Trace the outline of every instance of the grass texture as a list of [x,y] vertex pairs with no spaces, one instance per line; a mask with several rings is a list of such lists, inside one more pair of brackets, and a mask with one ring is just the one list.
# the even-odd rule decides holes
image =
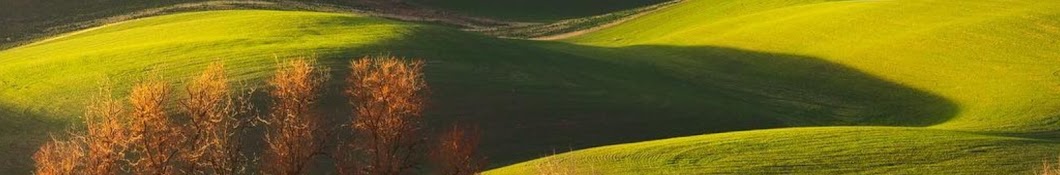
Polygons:
[[[272,11],[211,11],[162,16],[108,25],[0,52],[0,122],[0,143],[9,162],[0,162],[0,169],[28,170],[29,153],[54,132],[75,121],[101,82],[112,82],[120,96],[146,71],[158,70],[168,80],[185,80],[214,61],[223,59],[233,82],[248,82],[246,88],[262,87],[277,62],[305,56],[332,70],[343,70],[349,60],[366,55],[389,55],[424,59],[432,96],[426,118],[432,127],[455,121],[472,121],[483,126],[482,148],[495,168],[487,174],[521,174],[535,171],[535,163],[563,160],[577,171],[607,174],[685,174],[708,173],[766,174],[848,174],[871,173],[1007,174],[1036,171],[1042,160],[1060,153],[1056,131],[1060,131],[1060,79],[1053,73],[1060,69],[1060,3],[1045,1],[996,1],[954,2],[921,0],[861,1],[759,0],[754,1],[699,0],[687,1],[604,30],[561,41],[532,41],[497,39],[447,28],[338,14]],[[320,104],[334,114],[348,114],[337,77],[345,77],[342,71],[333,71]],[[558,150],[573,150],[591,148],[525,162]]]

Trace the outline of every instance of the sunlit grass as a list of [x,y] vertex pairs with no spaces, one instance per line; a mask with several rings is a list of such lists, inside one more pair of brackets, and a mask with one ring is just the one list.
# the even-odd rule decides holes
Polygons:
[[896,83],[937,94],[958,104],[962,110],[953,120],[937,127],[942,128],[1002,131],[1052,131],[1057,129],[1056,106],[1060,105],[1060,78],[1054,73],[1060,69],[1060,45],[1056,44],[1060,35],[1060,3],[1051,1],[979,1],[972,3],[949,1],[849,1],[773,0],[745,1],[706,0],[686,2],[613,28],[571,39],[575,43],[612,47],[649,44],[684,45],[706,45],[739,48],[751,50],[810,56],[851,67]]
[[[977,172],[991,174],[1030,173],[1041,167],[1040,160],[1060,152],[1056,140],[1045,136],[1058,129],[1060,79],[1052,73],[1060,69],[1058,3],[1047,1],[985,1],[972,3],[935,1],[842,1],[834,2],[789,0],[723,1],[689,1],[611,28],[561,42],[501,40],[445,28],[326,13],[259,11],[226,11],[180,14],[127,22],[0,52],[0,116],[0,129],[0,144],[17,143],[21,139],[45,140],[50,127],[75,118],[100,82],[107,79],[126,90],[141,72],[157,69],[169,79],[180,80],[195,75],[210,63],[221,59],[230,70],[230,81],[264,80],[280,58],[311,57],[324,66],[344,68],[350,59],[372,54],[424,58],[426,79],[431,85],[430,122],[469,120],[483,123],[483,151],[492,163],[490,168],[543,156],[556,149],[572,149],[701,134],[705,135],[595,148],[556,156],[576,163],[570,171],[610,174],[685,174],[699,172],[743,174],[770,173],[836,174],[841,173],[891,174],[936,172],[944,174]],[[321,107],[337,113],[344,112],[342,95],[331,85],[332,94],[323,96]],[[495,173],[525,173],[546,158],[491,171]],[[835,125],[884,125],[908,127],[814,127],[711,134],[721,132],[800,126],[831,126]]]
[[[1049,1],[977,1],[973,3],[952,1],[849,1],[771,0],[748,1],[702,0],[686,2],[612,28],[569,39],[571,43],[607,47],[624,47],[644,45],[716,46],[808,56],[850,67],[882,79],[940,96],[956,104],[957,111],[948,115],[947,119],[926,129],[861,128],[857,127],[788,129],[716,134],[596,148],[560,155],[554,158],[580,159],[578,167],[596,166],[611,170],[610,174],[638,174],[645,173],[676,174],[695,173],[744,174],[802,173],[815,174],[920,174],[1033,173],[1040,168],[1040,160],[1060,150],[1054,140],[1027,140],[1017,137],[990,136],[995,133],[1006,135],[1050,135],[1059,130],[1060,80],[1055,72],[1060,69],[1060,17],[1060,3]],[[705,59],[700,55],[674,54],[678,57],[656,57],[657,63],[667,69],[684,69],[686,76],[710,74],[712,70],[688,64],[688,60]],[[532,168],[537,160],[491,171],[496,174],[521,174]]]

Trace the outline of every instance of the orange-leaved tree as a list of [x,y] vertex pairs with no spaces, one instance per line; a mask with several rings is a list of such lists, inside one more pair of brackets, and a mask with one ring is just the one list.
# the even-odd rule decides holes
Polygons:
[[313,156],[317,155],[322,149],[324,140],[322,135],[320,114],[314,111],[321,87],[326,77],[324,73],[313,66],[313,62],[300,59],[296,59],[280,65],[274,77],[267,82],[272,86],[269,94],[273,100],[269,110],[270,114],[266,120],[266,137],[267,147],[265,151],[265,165],[261,167],[263,172],[267,174],[303,174],[307,165],[312,161]]
[[129,118],[124,118],[122,103],[118,100],[111,98],[111,90],[102,89],[99,99],[89,106],[86,110],[84,117],[85,126],[87,131],[84,136],[75,136],[74,141],[78,141],[83,142],[86,146],[87,153],[85,157],[85,172],[89,174],[113,174],[121,171],[121,163],[126,155],[127,151],[136,138],[130,133],[129,126],[130,128]]
[[168,84],[160,79],[152,78],[134,86],[129,97],[130,104],[133,108],[131,130],[132,136],[136,139],[132,146],[132,152],[135,157],[131,162],[133,167],[133,172],[137,174],[174,174],[179,172],[178,162],[181,155],[184,151],[187,139],[183,126],[175,122],[166,111],[165,106],[170,90]]
[[61,141],[53,138],[51,142],[45,144],[34,154],[33,158],[37,165],[36,174],[115,174],[121,172],[127,151],[136,138],[130,134],[128,118],[124,118],[124,114],[121,101],[112,98],[110,90],[104,86],[100,91],[100,95],[85,110],[83,120],[86,131],[82,133],[72,132],[68,141]]
[[485,159],[477,153],[480,140],[481,130],[477,127],[454,124],[451,128],[442,133],[437,139],[437,143],[431,150],[431,159],[434,164],[436,174],[445,175],[471,175],[476,174],[483,170],[485,165]]
[[[104,90],[104,97],[90,105],[85,115],[86,133],[72,132],[69,140],[63,141],[55,139],[43,145],[33,157],[37,164],[37,174],[246,174],[250,162],[258,159],[246,157],[243,143],[249,134],[248,128],[255,120],[264,123],[264,147],[260,171],[265,174],[304,174],[316,155],[322,155],[328,133],[323,126],[323,114],[316,112],[317,102],[327,76],[327,71],[315,68],[312,61],[298,59],[281,63],[274,77],[268,80],[271,102],[264,120],[253,114],[247,94],[233,96],[222,63],[210,64],[203,73],[189,81],[186,87],[186,98],[179,99],[178,113],[168,114],[169,84],[159,79],[149,79],[134,86],[128,99],[132,112],[124,112],[123,102],[109,97],[110,91]],[[337,148],[334,158],[340,174],[400,174],[413,173],[420,163],[423,155],[431,155],[440,174],[473,174],[482,169],[483,159],[477,155],[479,129],[466,127],[456,127],[441,135],[429,154],[424,152],[423,113],[427,97],[427,86],[422,73],[423,62],[402,60],[394,57],[365,58],[351,61],[346,93],[353,107],[354,117],[343,130],[352,133],[351,138]]]
[[190,166],[187,171],[198,174],[241,174],[246,173],[246,168],[250,158],[246,157],[242,144],[253,117],[250,113],[252,109],[248,99],[253,90],[243,95],[237,96],[232,94],[228,82],[223,65],[219,62],[211,64],[197,77],[193,78],[185,88],[187,98],[180,100],[181,107],[189,118],[189,132],[191,136],[191,144],[182,158]]
[[422,75],[423,61],[407,61],[392,57],[364,58],[354,60],[350,63],[351,71],[347,81],[348,88],[346,92],[353,106],[354,118],[350,125],[354,133],[354,137],[345,150],[354,150],[356,156],[346,156],[347,160],[338,165],[339,173],[344,174],[379,174],[386,175],[407,173],[418,165],[419,156],[423,154],[417,151],[425,139],[420,132],[427,87]]
[[79,167],[85,159],[86,150],[84,148],[83,142],[75,141],[64,141],[53,138],[52,140],[42,145],[36,153],[32,157],[36,164],[35,174],[42,175],[66,175],[84,171],[83,167]]

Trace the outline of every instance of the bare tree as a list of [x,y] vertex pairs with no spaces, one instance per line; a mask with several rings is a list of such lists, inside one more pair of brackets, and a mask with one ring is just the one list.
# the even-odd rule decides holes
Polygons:
[[111,92],[107,86],[101,89],[100,97],[86,109],[84,120],[87,131],[84,136],[76,136],[72,139],[76,142],[82,142],[86,144],[87,152],[85,159],[85,167],[84,172],[87,174],[113,174],[118,173],[121,169],[120,163],[124,160],[126,154],[132,143],[137,138],[130,133],[129,126],[129,119],[122,118],[123,114],[122,102],[111,98]]
[[[134,86],[128,99],[132,112],[124,113],[123,102],[110,98],[108,89],[103,91],[104,97],[89,106],[85,115],[86,132],[82,134],[74,133],[68,141],[53,140],[42,146],[34,156],[39,174],[69,174],[74,173],[97,174],[244,174],[250,159],[243,154],[242,140],[251,119],[259,119],[265,126],[264,164],[259,170],[266,174],[304,174],[315,155],[321,154],[328,134],[323,128],[321,114],[314,111],[328,71],[315,68],[313,62],[299,59],[282,63],[274,76],[268,81],[272,102],[264,119],[254,117],[246,95],[233,96],[223,66],[219,63],[212,64],[199,76],[191,80],[186,87],[187,98],[179,100],[179,109],[189,118],[182,120],[166,112],[170,85],[160,79],[149,79]],[[426,139],[421,130],[423,112],[427,94],[427,87],[422,75],[423,63],[419,61],[405,61],[393,57],[379,58],[366,57],[351,62],[351,74],[347,81],[349,88],[346,92],[351,99],[355,117],[348,125],[353,135],[347,144],[339,146],[340,154],[334,155],[341,174],[404,174],[419,166],[423,153],[422,146]],[[433,155],[447,174],[471,174],[482,169],[482,160],[474,154],[478,144],[478,129],[455,127],[441,137]]]
[[119,173],[127,151],[135,138],[130,133],[127,120],[123,118],[123,109],[120,101],[111,98],[111,91],[105,86],[100,91],[99,97],[87,107],[83,119],[86,131],[82,133],[71,132],[69,140],[63,141],[54,138],[49,142],[41,146],[37,152],[32,156],[37,166],[34,174],[74,174],[78,173],[93,174],[112,174]]
[[341,174],[376,174],[387,175],[407,173],[418,164],[419,157],[418,149],[425,139],[420,132],[422,111],[426,97],[426,91],[427,87],[422,75],[423,65],[421,61],[406,61],[391,57],[375,58],[365,57],[351,62],[351,71],[347,80],[348,88],[346,92],[350,97],[355,117],[350,126],[354,132],[354,138],[347,150],[357,150],[357,156],[347,156],[361,159],[339,162],[358,162],[338,165]]
[[129,100],[133,108],[132,114],[133,122],[131,126],[132,134],[136,141],[132,150],[136,157],[132,162],[134,174],[175,174],[179,170],[173,161],[177,159],[187,139],[181,125],[174,123],[165,110],[165,104],[169,91],[168,84],[158,79],[150,79],[133,87]]
[[442,175],[472,175],[477,173],[484,169],[485,164],[485,160],[482,156],[478,155],[481,131],[476,127],[462,126],[455,124],[452,127],[439,136],[437,144],[432,148],[431,155],[431,159],[435,166],[436,173]]
[[252,118],[249,114],[252,109],[248,101],[248,95],[232,96],[225,72],[223,64],[219,63],[210,64],[203,73],[192,80],[186,88],[187,98],[180,101],[182,109],[190,118],[189,132],[193,135],[190,146],[182,158],[192,167],[188,169],[191,173],[203,174],[240,174],[245,173],[249,158],[244,155],[242,145],[245,133]]
[[269,93],[273,100],[269,115],[266,121],[266,141],[268,146],[265,152],[266,165],[262,167],[265,174],[280,174],[289,175],[305,173],[304,169],[310,163],[313,156],[319,153],[322,148],[324,138],[321,134],[319,114],[314,112],[315,104],[318,99],[317,95],[326,76],[313,67],[313,62],[299,59],[287,62],[279,67],[277,73],[269,82],[273,89]]
[[78,140],[70,141],[62,141],[54,138],[50,141],[42,145],[36,153],[32,157],[36,164],[35,174],[42,175],[71,175],[77,172],[81,172],[83,167],[78,166],[82,164],[87,153],[84,147],[84,144]]

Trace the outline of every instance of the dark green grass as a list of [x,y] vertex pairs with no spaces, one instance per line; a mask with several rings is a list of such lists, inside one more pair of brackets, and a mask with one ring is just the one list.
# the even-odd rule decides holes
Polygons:
[[13,158],[0,168],[20,173],[29,169],[28,157],[40,139],[74,121],[101,81],[113,81],[121,93],[146,72],[157,68],[177,85],[212,61],[225,60],[235,81],[243,81],[260,90],[278,60],[308,56],[334,71],[322,109],[340,119],[349,111],[340,92],[346,61],[363,56],[381,54],[425,59],[432,96],[428,119],[433,127],[456,121],[478,123],[486,130],[483,148],[493,168],[569,150],[654,139],[677,138],[587,149],[495,169],[489,173],[523,174],[534,171],[535,164],[548,159],[569,159],[579,172],[594,171],[609,174],[686,174],[703,173],[768,174],[1006,174],[1033,172],[1042,159],[1056,157],[1060,82],[1055,73],[1060,65],[1058,48],[1060,3],[1047,1],[875,1],[759,0],[753,1],[702,0],[685,2],[608,29],[563,41],[530,41],[498,39],[441,27],[326,13],[263,11],[218,11],[164,16],[107,26],[0,52],[0,107],[1,145],[0,156]]
[[[523,161],[553,152],[612,144],[706,133],[792,126],[853,125],[883,125],[924,126],[944,121],[956,111],[954,105],[936,96],[884,81],[855,70],[809,57],[704,46],[642,46],[611,48],[574,45],[569,43],[504,40],[443,28],[344,15],[320,13],[265,11],[219,11],[165,16],[118,24],[0,52],[0,79],[3,83],[0,93],[6,108],[38,114],[4,116],[5,120],[33,121],[35,117],[72,123],[101,81],[113,81],[119,93],[125,91],[144,71],[158,69],[177,86],[212,61],[224,60],[235,81],[244,81],[261,90],[278,59],[312,57],[333,71],[323,109],[338,118],[349,112],[340,93],[347,60],[367,55],[383,54],[425,59],[432,97],[428,118],[433,127],[456,121],[478,123],[486,130],[483,150],[490,158],[492,167]],[[3,133],[4,138],[42,138],[61,127],[48,129],[24,128],[36,126],[11,122],[2,126],[27,132]],[[17,161],[3,169],[26,170],[33,143],[5,149]],[[53,126],[66,124],[36,122]]]
[[[1040,168],[1042,159],[1054,159],[1059,153],[1055,135],[1060,128],[1060,87],[1058,76],[1060,52],[1060,3],[1049,1],[988,0],[975,2],[902,0],[888,1],[769,0],[702,0],[684,2],[611,28],[568,39],[572,43],[610,48],[641,47],[646,45],[721,46],[758,51],[810,56],[815,60],[833,63],[907,87],[938,96],[951,104],[952,113],[935,113],[922,121],[940,121],[924,128],[834,127],[816,127],[710,134],[581,150],[494,170],[495,174],[518,174],[535,171],[535,165],[555,160],[566,160],[580,172],[594,171],[604,174],[979,174],[1030,174]],[[813,88],[829,93],[864,97],[862,102],[885,106],[892,103],[912,105],[918,102],[883,98],[869,94],[843,93],[842,88],[871,88],[839,75],[831,75],[817,68],[805,67],[780,72],[785,67],[798,65],[775,60],[767,62],[778,66],[760,69],[782,80],[758,77],[754,80],[738,79],[734,81],[758,81],[773,82],[784,87],[797,87],[804,82],[788,76],[844,80],[847,84],[831,89],[831,84]],[[710,64],[683,61],[672,63],[666,68],[695,75],[727,76],[760,73],[755,68],[715,61]],[[673,55],[691,60],[713,58],[712,54],[676,51],[655,52],[644,50],[644,59],[663,60]],[[759,110],[784,109],[799,117],[816,113],[796,114],[799,109],[768,107]],[[732,68],[725,72],[704,71],[712,68]],[[815,108],[840,111],[841,106]],[[743,61],[754,57],[745,55],[733,57]],[[736,88],[755,89],[749,84],[742,84]],[[917,115],[899,114],[909,118],[897,120],[905,121]],[[870,92],[888,92],[879,88]],[[773,90],[770,95],[783,94]]]

